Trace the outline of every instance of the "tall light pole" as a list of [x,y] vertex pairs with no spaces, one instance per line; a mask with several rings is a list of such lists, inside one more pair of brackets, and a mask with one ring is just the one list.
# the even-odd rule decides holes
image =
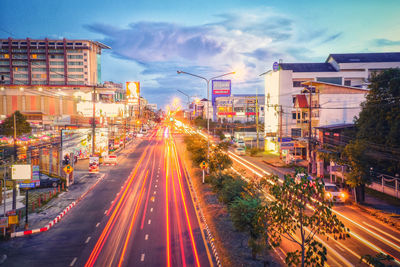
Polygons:
[[[209,95],[210,95],[209,90],[209,82],[214,79],[229,75],[235,74],[235,72],[231,72],[216,76],[208,79],[204,77],[194,74],[183,71],[179,71],[178,69],[177,73],[180,74],[185,74],[199,78],[205,80],[207,84],[207,108],[206,112],[207,116],[207,131],[208,135],[210,135],[209,126],[209,100],[210,102]],[[209,146],[210,148],[209,136],[207,139],[207,160],[209,166]]]

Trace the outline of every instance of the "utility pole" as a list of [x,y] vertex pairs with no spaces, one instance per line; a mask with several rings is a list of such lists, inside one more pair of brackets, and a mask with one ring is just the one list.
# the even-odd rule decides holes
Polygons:
[[259,148],[259,112],[258,108],[259,110],[258,103],[258,88],[256,88],[256,129],[257,133],[256,138],[257,138],[256,143],[257,151]]
[[279,105],[279,138],[278,136],[279,140],[279,154],[281,159],[282,157],[282,151],[281,147],[282,143],[282,116],[283,112],[282,109],[282,105]]
[[308,172],[311,173],[312,171],[312,148],[311,135],[312,125],[311,121],[312,115],[312,103],[311,105],[312,97],[312,92],[311,87],[308,88],[309,94],[309,123],[308,142],[308,158],[309,162],[308,167]]
[[96,109],[95,111],[96,95],[96,86],[93,86],[93,98],[92,96],[93,102],[93,110],[92,127],[92,156],[96,155],[95,154],[95,134],[96,128],[95,119],[95,115]]
[[[14,136],[14,156],[12,159],[13,164],[14,162],[17,158],[17,146],[16,142],[17,138],[16,123],[16,116],[14,111],[13,120]],[[16,188],[16,181],[14,180],[12,181],[13,185],[13,196],[12,209],[15,210],[16,208],[16,193],[17,195]]]

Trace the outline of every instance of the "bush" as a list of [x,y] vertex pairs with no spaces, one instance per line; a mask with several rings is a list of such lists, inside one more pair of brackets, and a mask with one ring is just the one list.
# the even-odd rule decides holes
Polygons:
[[228,180],[233,180],[234,178],[233,174],[228,172],[215,172],[209,176],[209,179],[213,188],[214,192],[220,193],[219,192],[222,190],[224,182]]
[[222,188],[219,193],[219,199],[226,204],[230,204],[232,202],[236,199],[241,197],[243,193],[244,194],[247,184],[248,183],[238,178],[234,179],[228,179],[222,182]]
[[258,154],[259,150],[258,148],[254,147],[250,149],[249,152],[251,156],[256,156]]

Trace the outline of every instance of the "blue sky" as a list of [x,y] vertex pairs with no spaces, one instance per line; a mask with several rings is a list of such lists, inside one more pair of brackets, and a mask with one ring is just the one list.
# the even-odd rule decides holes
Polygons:
[[183,104],[187,100],[175,90],[179,89],[190,95],[201,97],[206,97],[206,84],[202,80],[183,75],[177,75],[176,70],[182,70],[207,77],[212,77],[226,72],[237,71],[236,75],[232,76],[232,93],[254,93],[263,91],[263,82],[258,75],[272,68],[272,63],[281,59],[285,62],[321,62],[331,53],[400,51],[400,4],[399,0],[363,1],[354,0],[348,1],[263,0],[226,1],[194,0],[187,1],[179,0],[104,1],[84,0],[55,1],[43,0],[3,0],[0,21],[0,37],[27,38],[45,38],[89,39],[100,41],[112,47],[110,51],[102,51],[102,79],[118,82],[133,81],[140,81],[142,94],[152,103],[156,103],[163,107],[172,101],[174,97],[181,97]]

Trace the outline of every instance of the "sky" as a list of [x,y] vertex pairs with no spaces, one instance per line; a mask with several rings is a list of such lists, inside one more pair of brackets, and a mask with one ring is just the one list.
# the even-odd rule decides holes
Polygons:
[[111,81],[123,83],[127,81],[140,81],[142,95],[152,103],[156,103],[162,108],[171,103],[178,96],[184,106],[188,98],[176,90],[181,90],[191,97],[207,97],[206,81],[187,75],[177,75],[177,69],[208,78],[235,71],[237,73],[224,77],[232,80],[232,94],[263,93],[264,88],[262,79],[259,75],[271,69],[273,62],[281,60],[285,62],[324,62],[330,53],[391,52],[400,52],[400,0],[362,0],[311,1],[301,0],[242,0],[201,0],[124,0],[101,1],[97,0],[70,0],[66,1],[42,0],[2,0],[2,14],[0,18],[0,38],[52,38],[85,39],[99,41],[110,46],[111,50],[103,50],[101,59],[102,69],[102,81]]

